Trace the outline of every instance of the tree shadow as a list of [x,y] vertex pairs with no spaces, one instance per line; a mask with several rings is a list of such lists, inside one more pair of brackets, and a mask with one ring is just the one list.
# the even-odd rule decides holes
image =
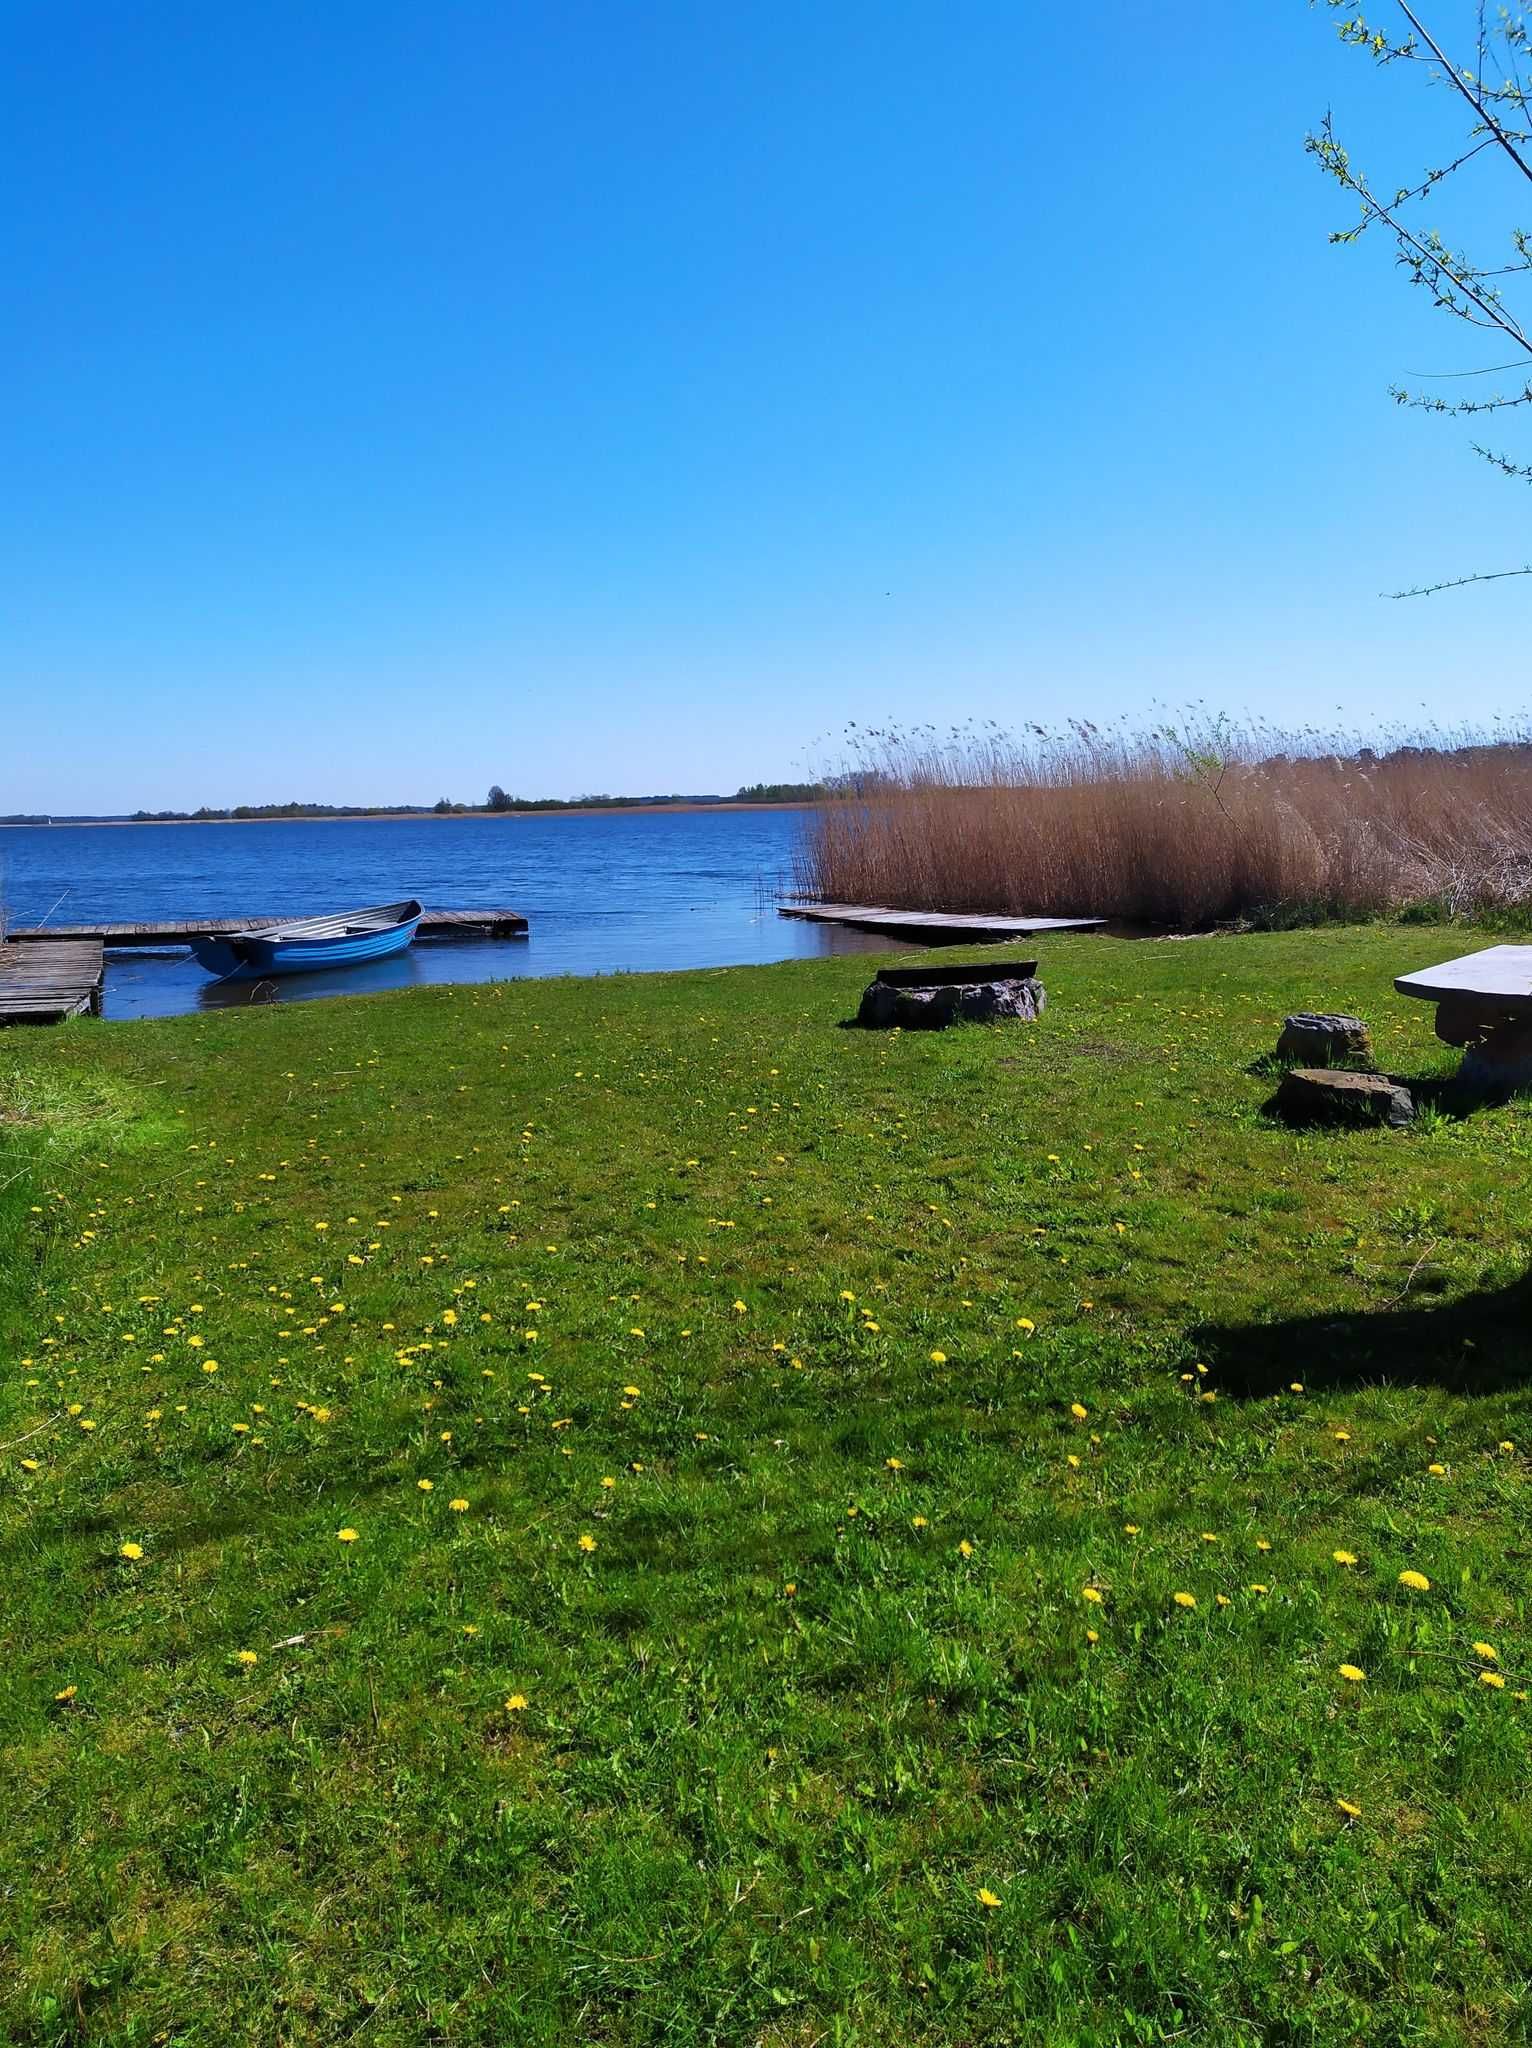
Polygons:
[[1228,1398],[1260,1398],[1281,1391],[1296,1380],[1311,1392],[1376,1384],[1428,1384],[1474,1396],[1526,1385],[1532,1378],[1532,1273],[1503,1287],[1476,1292],[1436,1307],[1420,1301],[1368,1311],[1294,1318],[1268,1324],[1207,1323],[1191,1332],[1201,1358],[1216,1374],[1213,1384]]

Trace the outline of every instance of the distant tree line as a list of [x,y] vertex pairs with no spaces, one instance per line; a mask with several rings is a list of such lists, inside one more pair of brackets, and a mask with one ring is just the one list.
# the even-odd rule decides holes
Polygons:
[[835,777],[823,782],[758,783],[741,787],[731,796],[718,793],[679,793],[636,796],[589,793],[573,799],[529,798],[512,795],[497,783],[492,785],[483,804],[471,805],[443,796],[431,805],[411,804],[342,805],[296,801],[219,807],[203,805],[194,810],[140,809],[130,814],[72,814],[69,818],[41,813],[0,815],[0,824],[46,824],[52,822],[207,822],[303,819],[468,815],[580,810],[597,808],[640,809],[648,807],[811,803],[837,792],[845,778]]

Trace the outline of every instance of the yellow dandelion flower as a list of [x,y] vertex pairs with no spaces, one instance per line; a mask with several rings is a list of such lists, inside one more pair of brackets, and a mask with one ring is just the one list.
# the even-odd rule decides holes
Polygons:
[[422,1478],[416,1481],[418,1490],[425,1492],[431,1492],[434,1488],[434,1482],[428,1478]]
[[1261,1537],[1255,1538],[1255,1546],[1258,1552],[1268,1553],[1272,1548],[1270,1541]]
[[958,1547],[959,1552],[965,1559],[971,1557],[974,1553],[974,1546],[967,1538],[960,1540]]
[[1080,1402],[1076,1401],[1070,1404],[1070,1413],[1076,1419],[1081,1420],[1086,1419],[1088,1412],[1087,1408]]
[[143,1557],[144,1553],[141,1545],[132,1541],[125,1541],[119,1547],[119,1555],[130,1561],[138,1561]]
[[470,1503],[466,1498],[456,1497],[449,1501],[449,1509],[453,1512],[460,1513],[465,1512],[469,1509]]
[[912,1519],[911,1526],[916,1529],[924,1529],[929,1525],[926,1516],[916,1514]]
[[976,1893],[977,1901],[987,1909],[996,1909],[1002,1905],[1002,1899],[991,1890],[986,1887],[980,1887]]
[[1080,1465],[1080,1460],[1077,1454],[1068,1454],[1066,1460],[1068,1466],[1074,1469],[1078,1469]]
[[1270,1589],[1267,1584],[1259,1582],[1252,1582],[1249,1588],[1252,1592],[1263,1595],[1268,1594]]
[[1220,1607],[1226,1607],[1232,1604],[1229,1596],[1220,1593],[1215,1595],[1215,1604]]
[[1338,1672],[1341,1677],[1351,1683],[1361,1683],[1367,1675],[1360,1667],[1350,1663],[1342,1663],[1338,1668]]
[[358,1541],[358,1533],[356,1529],[348,1526],[340,1529],[337,1533],[337,1540],[345,1544],[350,1544]]
[[1140,1526],[1132,1523],[1124,1523],[1124,1532],[1131,1536],[1135,1536],[1141,1532]]
[[75,1684],[70,1684],[54,1694],[55,1703],[67,1703],[76,1697],[78,1688]]
[[582,1552],[589,1554],[595,1551],[597,1547],[597,1540],[587,1532],[581,1534],[578,1539],[578,1545]]
[[1398,1573],[1398,1583],[1410,1589],[1424,1592],[1430,1590],[1430,1581],[1426,1575],[1416,1570],[1406,1569]]
[[1354,1566],[1357,1562],[1357,1556],[1345,1549],[1337,1549],[1332,1552],[1332,1559],[1338,1564],[1345,1567]]
[[1492,1670],[1481,1670],[1478,1675],[1480,1683],[1495,1689],[1504,1689],[1507,1680],[1500,1672]]
[[947,1355],[942,1349],[932,1349],[929,1354],[930,1362],[940,1365],[947,1362]]
[[1016,1319],[1015,1327],[1029,1333],[1035,1332],[1036,1325],[1030,1318],[1020,1317]]
[[1433,1476],[1445,1476],[1446,1472],[1445,1466],[1440,1463],[1432,1462],[1427,1468],[1429,1474]]
[[1472,1646],[1473,1651],[1476,1656],[1487,1661],[1498,1662],[1498,1653],[1494,1646],[1482,1641],[1476,1641]]
[[1093,1628],[1088,1628],[1085,1633],[1087,1641],[1092,1644],[1098,1643],[1100,1639],[1098,1631]]
[[892,1471],[897,1471],[903,1469],[902,1461],[896,1457],[890,1456],[885,1461],[886,1468]]
[[1341,1812],[1353,1819],[1360,1818],[1362,1810],[1359,1804],[1347,1800],[1343,1798],[1336,1798],[1336,1806]]
[[247,1668],[252,1667],[258,1662],[258,1654],[248,1649],[242,1649],[235,1653],[235,1661],[242,1666]]
[[513,1693],[506,1699],[505,1706],[507,1712],[516,1713],[526,1710],[528,1703],[526,1697],[519,1693]]
[[1194,1608],[1197,1604],[1196,1597],[1188,1591],[1176,1591],[1173,1595],[1173,1600],[1178,1606],[1188,1609]]
[[1102,1604],[1104,1599],[1103,1593],[1096,1587],[1088,1585],[1082,1589],[1082,1597],[1085,1601],[1096,1604]]

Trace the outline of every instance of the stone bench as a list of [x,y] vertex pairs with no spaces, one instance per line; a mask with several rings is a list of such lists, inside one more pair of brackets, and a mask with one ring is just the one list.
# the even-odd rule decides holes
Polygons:
[[1444,1043],[1463,1049],[1459,1079],[1479,1093],[1503,1095],[1532,1087],[1532,945],[1501,944],[1395,979],[1398,993],[1436,1004],[1435,1033]]
[[941,1029],[955,1022],[1031,1021],[1046,1008],[1046,992],[1036,977],[1037,962],[1033,959],[953,965],[933,960],[916,968],[882,969],[864,993],[856,1021],[865,1028]]

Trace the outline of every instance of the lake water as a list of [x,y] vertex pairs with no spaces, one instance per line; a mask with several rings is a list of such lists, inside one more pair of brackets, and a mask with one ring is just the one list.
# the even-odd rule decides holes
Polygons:
[[14,925],[263,914],[298,916],[416,895],[430,908],[509,908],[529,918],[530,936],[521,940],[418,940],[403,958],[358,969],[264,983],[212,983],[186,952],[107,954],[106,1015],[119,1018],[405,987],[421,983],[754,964],[834,952],[891,950],[891,942],[779,917],[774,906],[788,881],[801,810],[581,813],[409,820],[0,828],[0,890]]

